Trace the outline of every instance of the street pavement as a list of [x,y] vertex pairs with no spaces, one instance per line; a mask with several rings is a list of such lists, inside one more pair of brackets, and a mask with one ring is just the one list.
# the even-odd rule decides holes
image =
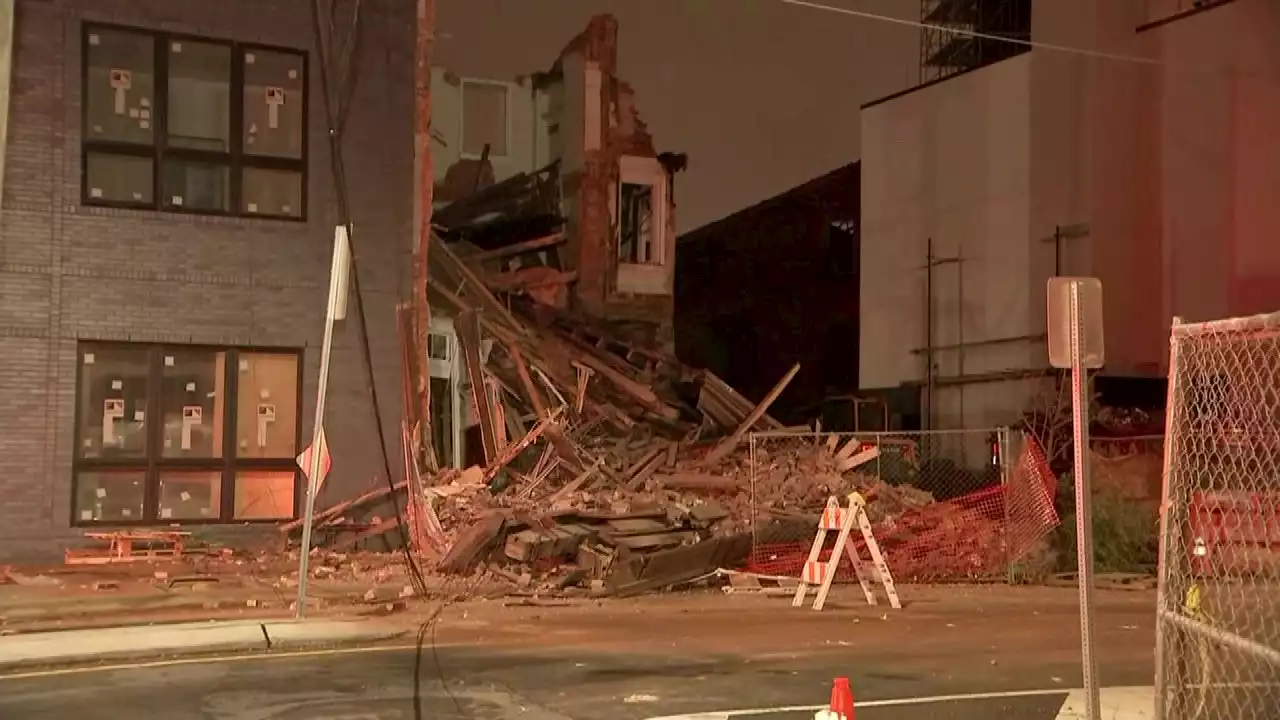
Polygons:
[[[953,702],[918,706],[868,707],[857,712],[860,720],[985,720],[996,717],[1018,720],[1052,720],[1078,678],[1071,666],[1028,664],[998,671],[959,658],[955,672],[885,668],[864,656],[840,651],[796,657],[662,656],[568,648],[534,652],[440,646],[424,641],[422,646],[147,663],[130,666],[53,670],[0,677],[0,718],[20,720],[110,720],[155,715],[174,720],[631,720],[709,711],[813,705],[827,702],[833,676],[850,676],[857,700],[1044,688],[1053,677],[1064,686],[1061,695]],[[1110,683],[1148,684],[1149,668],[1104,668]],[[753,716],[736,714],[735,720],[811,718],[812,711]]]

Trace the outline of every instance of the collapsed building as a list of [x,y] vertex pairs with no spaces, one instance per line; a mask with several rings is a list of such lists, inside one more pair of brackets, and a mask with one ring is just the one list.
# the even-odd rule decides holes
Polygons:
[[[858,489],[874,500],[872,515],[878,521],[916,517],[901,524],[913,535],[973,536],[954,559],[955,574],[977,574],[1010,557],[1006,508],[997,503],[940,509],[928,493],[910,486],[918,471],[911,442],[889,448],[899,472],[891,483],[863,465],[881,453],[858,438],[807,440],[774,452],[748,452],[748,433],[787,431],[768,411],[800,369],[795,365],[755,404],[710,372],[677,361],[672,340],[675,230],[674,178],[686,163],[684,155],[658,152],[638,112],[635,91],[617,76],[617,23],[601,15],[567,45],[551,69],[492,91],[504,94],[511,114],[469,134],[465,122],[490,89],[439,70],[446,118],[436,129],[459,145],[437,168],[428,281],[432,333],[426,360],[431,389],[430,418],[408,417],[405,438],[422,421],[431,424],[435,471],[406,480],[405,535],[429,566],[441,573],[467,574],[482,566],[513,583],[563,591],[586,587],[620,596],[670,587],[731,567],[766,566],[792,572],[799,556],[792,540],[812,533],[826,499]],[[376,508],[389,489],[319,513],[321,538],[341,538],[344,548],[401,524]],[[514,147],[503,128],[517,117],[530,122],[532,147]],[[410,344],[412,324],[406,309],[401,323],[406,349],[406,384],[421,371]],[[782,541],[782,557],[752,555],[772,539]],[[912,577],[920,577],[920,542],[910,547]]]

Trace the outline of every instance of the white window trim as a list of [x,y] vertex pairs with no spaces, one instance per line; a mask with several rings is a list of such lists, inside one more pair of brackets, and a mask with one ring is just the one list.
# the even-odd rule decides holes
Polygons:
[[466,151],[464,142],[466,122],[465,111],[465,94],[467,85],[497,87],[502,88],[505,93],[504,113],[505,117],[505,145],[506,151],[502,153],[490,152],[489,158],[508,158],[512,153],[513,128],[512,121],[512,88],[510,83],[491,80],[463,78],[460,83],[459,88],[457,145],[461,159],[481,159],[481,153],[470,153]]
[[651,249],[652,258],[646,262],[632,263],[619,259],[619,264],[653,266],[666,266],[668,257],[668,180],[666,172],[656,158],[632,156],[621,156],[619,160],[619,184],[615,186],[611,203],[612,218],[615,229],[615,243],[620,239],[621,225],[619,221],[619,205],[621,184],[647,185],[653,188],[652,211]]

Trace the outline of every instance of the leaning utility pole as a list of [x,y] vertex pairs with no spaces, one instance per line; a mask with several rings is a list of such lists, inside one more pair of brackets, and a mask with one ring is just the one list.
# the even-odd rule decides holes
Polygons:
[[436,459],[431,425],[429,353],[430,311],[427,294],[433,194],[433,177],[431,120],[432,112],[430,89],[431,73],[431,57],[434,38],[435,0],[417,0],[417,22],[415,56],[415,133],[418,168],[418,235],[415,255],[411,304],[414,334],[412,351],[416,356],[413,366],[419,369],[414,380],[418,405],[417,414],[425,470],[436,470]]

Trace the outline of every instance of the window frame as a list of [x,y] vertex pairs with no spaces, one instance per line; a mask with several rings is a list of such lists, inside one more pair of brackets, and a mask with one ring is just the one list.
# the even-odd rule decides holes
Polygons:
[[[77,343],[71,492],[68,507],[71,528],[146,527],[177,525],[273,524],[299,518],[304,485],[302,471],[294,458],[237,458],[239,382],[239,362],[242,354],[290,356],[296,359],[297,368],[294,448],[302,452],[303,385],[305,369],[303,348],[292,348],[83,340]],[[147,359],[146,432],[146,451],[143,457],[88,458],[83,456],[84,422],[84,356],[108,348],[130,348],[145,353]],[[165,351],[225,353],[223,388],[225,395],[221,457],[195,458],[166,458],[163,454],[164,355]],[[77,503],[82,472],[131,471],[144,473],[143,513],[137,520],[81,520]],[[221,472],[218,516],[205,518],[162,518],[159,513],[161,475],[173,471]],[[235,517],[235,488],[237,472],[293,472],[293,508],[290,517],[264,519]]]
[[[657,159],[638,156],[624,155],[618,158],[618,179],[612,186],[611,217],[614,239],[614,261],[619,265],[646,267],[668,267],[668,236],[667,227],[669,196],[668,176]],[[646,186],[650,188],[650,226],[648,254],[646,258],[633,261],[623,258],[622,253],[622,191],[623,185]],[[635,253],[642,255],[638,244]]]
[[459,83],[458,100],[458,115],[459,119],[457,140],[459,151],[459,156],[463,159],[476,160],[481,159],[483,153],[471,153],[466,150],[466,131],[467,125],[466,110],[466,93],[468,85],[499,88],[504,92],[504,107],[503,128],[505,135],[504,142],[505,148],[503,153],[497,153],[490,150],[488,158],[508,158],[512,156],[513,129],[511,104],[514,95],[510,83],[500,81],[474,78],[462,78]]
[[[311,80],[308,51],[256,43],[244,43],[189,34],[168,32],[102,22],[82,22],[80,42],[80,199],[83,206],[139,210],[166,213],[306,222],[308,214]],[[87,97],[90,63],[90,37],[96,30],[147,36],[153,43],[153,76],[152,120],[153,142],[149,145],[112,140],[93,139],[88,136],[89,108]],[[229,47],[231,54],[231,70],[229,80],[229,150],[225,152],[168,146],[169,55],[170,43],[177,41]],[[302,63],[303,87],[301,122],[301,157],[296,159],[256,155],[245,152],[244,98],[245,88],[245,54],[255,52],[285,53],[297,56]],[[227,210],[171,206],[165,203],[163,193],[164,163],[166,159],[182,162],[204,162],[228,168],[230,177],[227,189]],[[151,159],[152,163],[152,200],[148,202],[113,200],[91,197],[88,179],[88,158],[90,154]],[[244,173],[247,168],[298,172],[301,185],[300,205],[297,215],[245,211],[243,199]]]

